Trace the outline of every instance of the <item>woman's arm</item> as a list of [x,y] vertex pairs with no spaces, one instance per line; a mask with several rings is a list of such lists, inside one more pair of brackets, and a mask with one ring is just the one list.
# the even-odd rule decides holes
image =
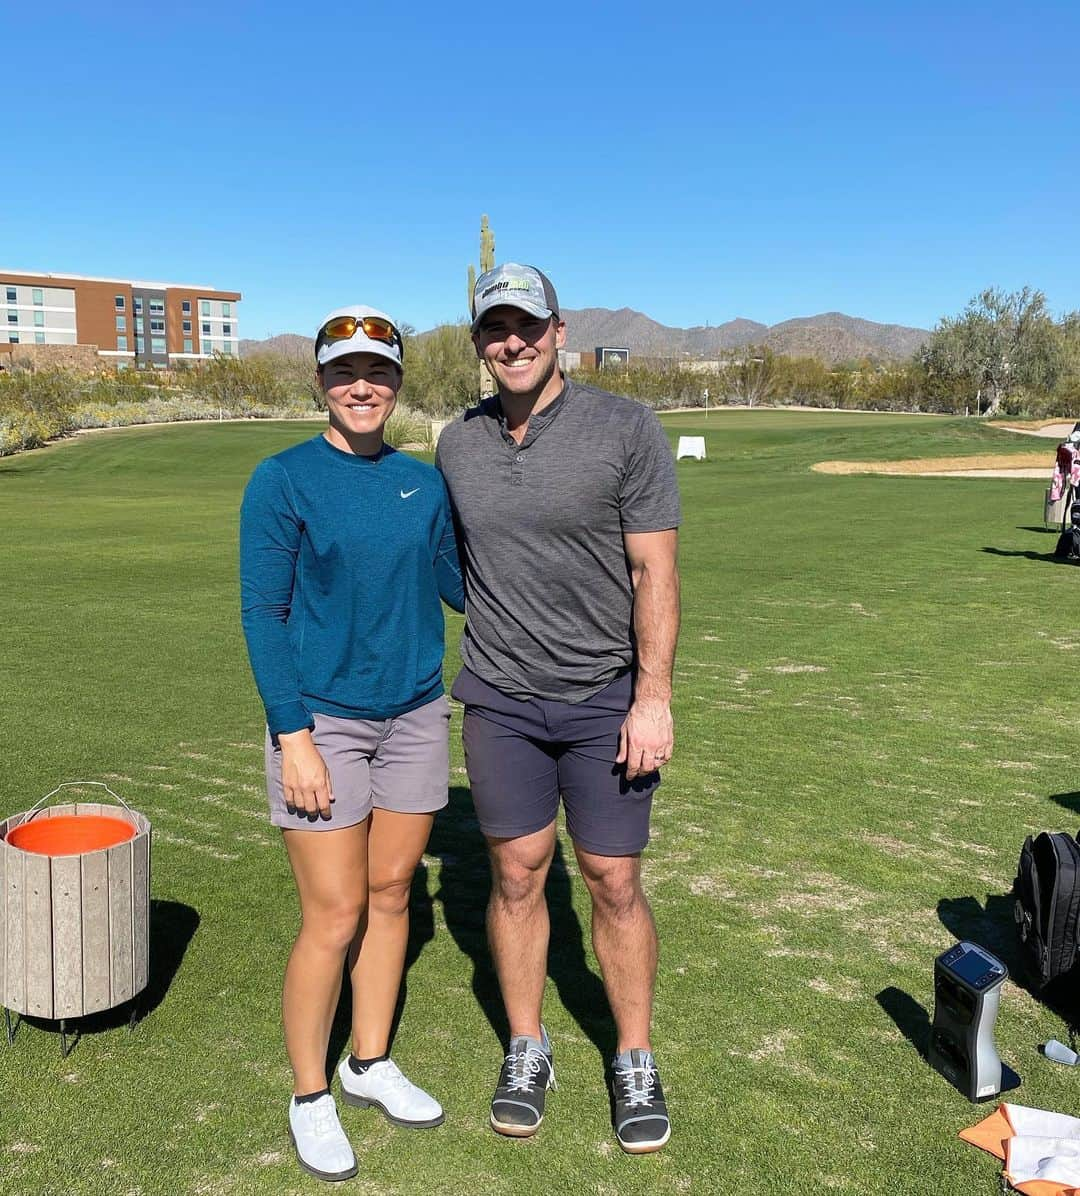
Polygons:
[[259,464],[245,490],[240,517],[240,558],[241,618],[253,674],[266,711],[267,724],[272,734],[288,733],[314,727],[314,720],[301,699],[298,673],[294,663],[288,628],[293,599],[302,526],[290,498],[287,478],[281,466],[271,459]]
[[440,596],[445,603],[458,612],[463,612],[465,608],[465,593],[456,535],[448,496],[444,484],[443,493],[442,529],[434,563],[437,584]]

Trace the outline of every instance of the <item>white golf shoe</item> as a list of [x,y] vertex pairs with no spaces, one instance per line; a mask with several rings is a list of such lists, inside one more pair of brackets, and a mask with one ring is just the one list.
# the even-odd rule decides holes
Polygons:
[[311,1175],[327,1181],[344,1180],[356,1175],[358,1169],[353,1151],[339,1121],[333,1096],[328,1093],[315,1101],[298,1104],[294,1098],[289,1104],[289,1128],[300,1166]]
[[348,1059],[343,1059],[338,1069],[345,1103],[358,1107],[374,1106],[379,1109],[392,1124],[408,1128],[429,1128],[441,1124],[444,1119],[443,1109],[435,1099],[407,1079],[392,1060],[388,1059],[373,1064],[359,1076],[348,1066]]

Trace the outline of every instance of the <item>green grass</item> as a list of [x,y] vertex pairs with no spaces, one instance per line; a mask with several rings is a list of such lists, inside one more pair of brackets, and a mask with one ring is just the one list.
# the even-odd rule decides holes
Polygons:
[[[455,742],[452,807],[440,820],[415,888],[406,1003],[394,1055],[445,1102],[447,1125],[424,1135],[391,1128],[373,1112],[345,1111],[361,1172],[343,1191],[387,1193],[924,1193],[994,1190],[996,1164],[954,1136],[982,1115],[925,1065],[917,1050],[932,1002],[932,959],[958,935],[974,937],[1014,962],[1009,887],[1024,834],[1039,828],[1076,829],[1080,816],[1073,752],[1080,710],[1073,667],[1080,644],[1074,571],[1046,560],[1054,537],[1040,531],[1042,482],[829,476],[808,472],[814,460],[955,455],[1037,447],[1041,443],[961,420],[758,411],[666,416],[669,434],[705,434],[710,459],[682,462],[684,623],[676,676],[677,753],[658,794],[645,871],[663,943],[655,1036],[676,1130],[661,1155],[628,1159],[614,1146],[601,1079],[611,1037],[588,939],[588,904],[566,848],[552,877],[553,945],[547,1013],[560,1084],[539,1137],[515,1144],[486,1128],[503,1027],[481,933],[487,871]],[[152,977],[143,1021],[131,1035],[117,1019],[95,1019],[66,1062],[49,1026],[21,1024],[13,1047],[0,1044],[0,1190],[16,1193],[302,1193],[326,1190],[295,1168],[283,1125],[289,1080],[278,1028],[279,980],[298,916],[283,850],[264,816],[259,711],[236,615],[236,517],[242,486],[257,460],[309,433],[290,425],[264,424],[120,431],[0,461],[2,816],[25,808],[63,779],[106,779],[154,823]],[[999,1050],[1024,1078],[1020,1103],[1075,1112],[1076,1077],[1036,1055],[1037,1042],[1066,1033],[1059,1020],[1010,982],[999,1022]],[[458,617],[449,618],[447,672],[457,668]]]

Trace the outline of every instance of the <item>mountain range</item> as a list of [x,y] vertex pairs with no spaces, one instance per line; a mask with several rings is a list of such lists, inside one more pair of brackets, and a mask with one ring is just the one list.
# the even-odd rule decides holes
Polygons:
[[664,326],[631,309],[589,308],[562,313],[567,323],[567,349],[589,353],[597,346],[627,347],[636,356],[715,359],[724,352],[750,345],[764,346],[781,355],[816,357],[829,364],[865,357],[889,360],[909,358],[926,342],[930,334],[924,329],[877,323],[834,312],[788,320],[771,326],[741,317],[719,325],[682,328]]
[[[741,317],[719,325],[684,328],[665,326],[632,309],[588,308],[562,311],[567,327],[566,349],[589,354],[598,346],[627,347],[633,356],[714,360],[726,351],[749,345],[764,346],[780,355],[815,357],[828,364],[857,359],[901,360],[912,356],[930,338],[928,330],[892,324],[881,324],[835,312],[788,320],[771,326]],[[272,353],[297,358],[310,358],[313,352],[313,338],[287,333],[264,340],[240,340],[241,356]]]

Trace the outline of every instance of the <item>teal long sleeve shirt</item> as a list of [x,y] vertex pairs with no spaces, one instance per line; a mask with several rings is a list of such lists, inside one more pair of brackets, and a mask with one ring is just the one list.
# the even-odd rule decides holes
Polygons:
[[430,466],[387,447],[377,459],[341,452],[320,435],[260,462],[242,497],[240,525],[240,566],[242,621],[250,662],[273,735],[313,727],[315,712],[349,718],[388,719],[410,711],[443,694],[444,622],[440,598],[459,612],[464,608],[463,586],[446,487],[439,472]]

